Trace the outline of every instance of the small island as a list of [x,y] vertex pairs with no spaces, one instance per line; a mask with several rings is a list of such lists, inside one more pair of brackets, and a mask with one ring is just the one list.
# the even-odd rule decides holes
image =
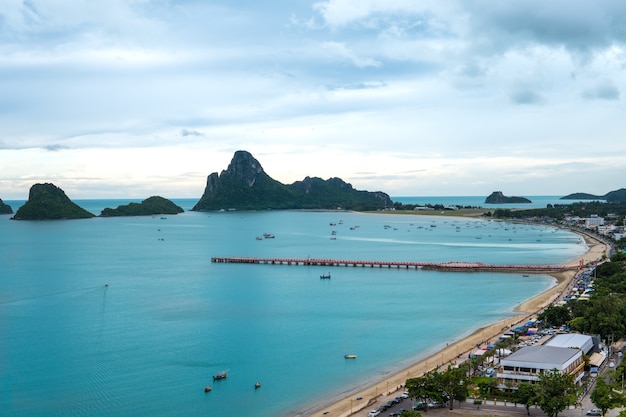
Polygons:
[[0,215],[5,214],[13,214],[13,210],[12,210],[11,206],[3,202],[1,198],[0,201]]
[[524,197],[513,196],[509,197],[503,195],[502,191],[495,191],[485,199],[485,204],[518,204],[522,203],[523,204],[532,203],[532,201]]
[[29,198],[27,202],[17,210],[16,214],[11,218],[14,220],[51,220],[93,218],[95,215],[82,208],[70,200],[62,189],[50,183],[40,183],[32,186],[29,192]]
[[121,205],[114,209],[112,208],[106,208],[101,211],[100,217],[129,216],[144,216],[166,214],[176,214],[184,212],[182,208],[165,198],[158,196],[153,196],[144,200],[140,203],[134,203],[132,202],[126,205]]

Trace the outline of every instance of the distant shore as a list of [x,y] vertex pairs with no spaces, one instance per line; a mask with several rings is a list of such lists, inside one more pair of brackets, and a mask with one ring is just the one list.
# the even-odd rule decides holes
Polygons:
[[[413,364],[383,380],[372,380],[359,386],[367,388],[349,388],[332,398],[328,398],[296,414],[295,417],[318,417],[323,415],[329,417],[346,417],[352,415],[358,416],[365,415],[365,410],[378,408],[378,398],[396,391],[400,393],[407,378],[419,377],[428,372],[441,366],[445,369],[447,365],[463,359],[479,345],[495,342],[498,336],[511,328],[526,322],[532,317],[560,298],[577,274],[575,270],[549,274],[557,280],[557,284],[537,295],[523,302],[515,308],[517,315],[481,328],[466,337],[448,345],[441,350]],[[586,242],[588,250],[585,254],[566,263],[567,266],[579,266],[581,261],[586,265],[600,260],[609,253],[607,245],[585,234],[578,233]],[[354,398],[362,398],[357,403]]]

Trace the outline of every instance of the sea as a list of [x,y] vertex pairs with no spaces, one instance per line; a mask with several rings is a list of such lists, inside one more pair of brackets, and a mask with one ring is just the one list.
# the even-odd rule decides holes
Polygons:
[[[561,264],[586,252],[584,240],[569,230],[481,219],[383,213],[370,214],[342,211],[232,211],[203,213],[190,211],[198,199],[171,199],[186,211],[177,215],[46,221],[15,221],[0,215],[0,415],[31,417],[91,416],[185,416],[248,417],[296,416],[313,407],[322,415],[323,405],[372,384],[488,324],[511,317],[517,304],[555,285],[551,276],[472,272],[445,272],[409,269],[212,263],[211,257],[278,257],[439,262],[466,261],[500,264]],[[478,197],[391,197],[404,203],[472,205]],[[96,215],[104,208],[141,200],[114,199],[73,201]],[[542,206],[559,201],[557,197],[542,197]],[[16,211],[24,201],[5,201]],[[212,376],[226,370],[227,378],[214,381]],[[345,354],[357,355],[356,359],[344,359]],[[332,279],[319,279],[330,272]]]

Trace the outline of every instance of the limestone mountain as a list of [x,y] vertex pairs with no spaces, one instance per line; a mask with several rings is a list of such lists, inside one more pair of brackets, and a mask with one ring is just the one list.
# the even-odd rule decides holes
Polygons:
[[207,211],[225,209],[248,210],[283,209],[323,209],[376,210],[392,207],[393,203],[387,194],[380,192],[357,191],[351,185],[338,178],[333,178],[326,180],[308,177],[301,181],[288,185],[283,184],[271,178],[263,169],[260,163],[247,151],[236,151],[227,169],[218,174],[214,172],[208,176],[204,193],[192,211]]
[[0,215],[5,214],[12,214],[13,212],[11,206],[3,202],[1,198],[0,200]]
[[90,218],[95,216],[70,200],[62,189],[50,183],[44,183],[42,184],[35,184],[30,188],[28,201],[18,209],[16,214],[11,218],[17,220],[45,220],[68,219]]
[[132,202],[126,205],[121,205],[114,209],[112,208],[106,208],[101,211],[100,217],[131,216],[140,216],[166,214],[177,214],[185,211],[179,206],[173,203],[172,201],[159,196],[153,196],[144,200],[140,203],[136,203]]
[[514,204],[527,203],[531,203],[532,201],[524,197],[520,197],[514,196],[510,197],[504,196],[501,191],[495,191],[485,199],[485,204]]

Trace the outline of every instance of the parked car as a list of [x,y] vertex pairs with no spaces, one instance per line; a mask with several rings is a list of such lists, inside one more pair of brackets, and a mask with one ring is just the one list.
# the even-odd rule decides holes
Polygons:
[[368,417],[378,417],[376,416],[380,415],[380,411],[378,410],[372,410],[368,413]]
[[409,392],[407,391],[405,391],[402,395],[403,398],[405,399],[409,398]]
[[586,414],[590,416],[601,416],[601,410],[597,409],[590,409],[592,410],[588,410]]

